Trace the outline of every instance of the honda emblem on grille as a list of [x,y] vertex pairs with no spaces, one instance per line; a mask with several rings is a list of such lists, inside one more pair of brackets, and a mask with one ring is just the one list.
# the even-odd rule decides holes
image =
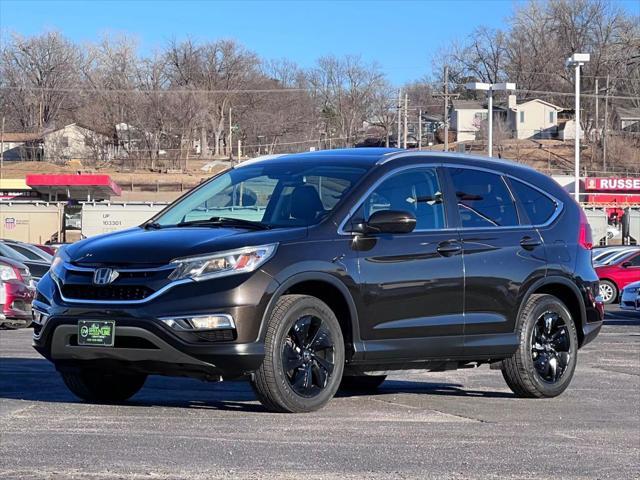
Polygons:
[[112,283],[119,275],[117,271],[110,268],[100,268],[95,270],[93,278],[93,283],[97,285],[108,285]]

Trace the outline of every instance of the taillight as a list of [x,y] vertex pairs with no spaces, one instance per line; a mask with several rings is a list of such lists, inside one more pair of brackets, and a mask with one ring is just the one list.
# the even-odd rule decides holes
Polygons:
[[578,244],[583,248],[590,251],[593,247],[593,241],[591,229],[584,211],[581,207],[580,209],[580,223],[578,239]]

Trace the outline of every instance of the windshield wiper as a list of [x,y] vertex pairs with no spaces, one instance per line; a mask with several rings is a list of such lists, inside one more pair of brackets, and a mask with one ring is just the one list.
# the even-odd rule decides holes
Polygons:
[[224,217],[212,217],[208,219],[181,222],[175,225],[176,227],[195,226],[226,226],[248,228],[258,230],[266,230],[271,228],[271,226],[260,222],[236,218]]

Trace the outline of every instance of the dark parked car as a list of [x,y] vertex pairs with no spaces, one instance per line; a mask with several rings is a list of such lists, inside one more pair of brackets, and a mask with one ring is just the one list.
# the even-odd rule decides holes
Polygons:
[[192,376],[206,380],[249,377],[260,401],[271,411],[307,412],[323,406],[339,388],[375,388],[384,380],[385,371],[420,368],[438,371],[488,364],[501,370],[510,388],[521,397],[553,397],[566,390],[577,364],[577,349],[594,339],[602,326],[603,306],[598,296],[598,280],[591,263],[591,230],[581,209],[557,183],[536,171],[511,163],[483,158],[371,148],[296,154],[255,162],[245,162],[196,188],[142,226],[77,242],[58,251],[50,272],[39,282],[35,310],[34,347],[57,366],[71,392],[88,401],[123,401],[138,392],[149,374]]
[[[37,282],[49,269],[51,262],[33,252],[20,251],[21,244],[8,240],[0,240],[0,255],[11,259],[27,266],[31,273],[34,282]],[[46,253],[41,251],[42,255],[46,255]]]

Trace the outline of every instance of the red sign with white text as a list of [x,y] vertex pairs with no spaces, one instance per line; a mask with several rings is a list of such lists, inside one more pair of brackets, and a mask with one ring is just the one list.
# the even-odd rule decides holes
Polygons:
[[640,177],[636,178],[632,177],[587,177],[585,180],[585,189],[591,191],[640,191]]

